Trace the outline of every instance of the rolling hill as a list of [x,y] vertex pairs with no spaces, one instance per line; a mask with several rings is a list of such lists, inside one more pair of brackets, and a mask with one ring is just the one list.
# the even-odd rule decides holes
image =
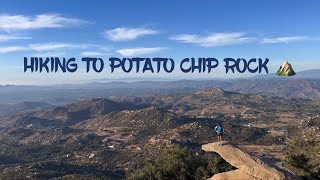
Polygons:
[[[65,105],[51,107],[42,110],[11,115],[2,120],[3,128],[0,132],[0,163],[4,170],[0,174],[0,178],[13,177],[18,178],[28,176],[32,178],[45,179],[74,176],[91,179],[100,178],[122,179],[134,171],[143,167],[157,157],[167,148],[176,145],[187,148],[196,156],[202,156],[201,145],[215,140],[213,128],[221,121],[226,131],[224,139],[239,146],[249,148],[249,152],[254,153],[263,158],[266,154],[277,163],[283,156],[284,145],[287,140],[284,132],[290,127],[298,125],[299,119],[308,119],[308,117],[318,117],[320,106],[320,102],[306,99],[295,99],[246,94],[241,94],[220,89],[215,87],[185,93],[162,95],[151,95],[140,97],[113,97],[112,100],[104,98],[88,99]],[[258,153],[250,146],[259,146]],[[264,147],[276,147],[273,149],[264,151]],[[4,121],[10,121],[9,125]],[[292,130],[290,136],[294,135]]]

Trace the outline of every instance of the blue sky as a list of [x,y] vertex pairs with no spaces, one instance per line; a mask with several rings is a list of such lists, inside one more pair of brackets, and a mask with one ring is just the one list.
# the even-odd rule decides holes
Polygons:
[[216,77],[223,78],[246,77],[250,74],[225,74],[222,68],[211,74],[182,74],[178,72],[171,74],[128,74],[117,72],[113,74],[107,73],[87,73],[79,70],[73,74],[56,73],[56,74],[23,73],[23,57],[42,56],[76,57],[89,56],[101,57],[106,60],[112,56],[121,57],[125,56],[156,57],[171,57],[178,62],[185,57],[216,57],[222,62],[223,58],[229,57],[238,58],[270,58],[269,66],[270,72],[275,72],[284,59],[288,59],[296,71],[320,68],[320,20],[319,1],[253,1],[211,1],[207,0],[197,1],[148,1],[144,0],[136,1],[129,0],[105,1],[81,1],[77,0],[65,1],[60,0],[50,1],[32,1],[2,0],[0,8],[0,84],[49,84],[82,82],[104,78],[108,79],[132,77],[165,78],[207,78]]

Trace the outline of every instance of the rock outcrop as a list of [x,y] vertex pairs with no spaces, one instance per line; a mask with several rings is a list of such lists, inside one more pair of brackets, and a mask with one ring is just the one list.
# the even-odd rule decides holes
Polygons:
[[214,176],[207,180],[256,180],[259,178],[255,178],[255,177],[248,174],[247,174],[241,170],[239,169],[237,169],[235,170],[222,173],[215,174]]
[[237,147],[228,143],[228,142],[224,141],[222,146],[218,145],[217,143],[213,143],[202,145],[202,150],[209,152],[216,152],[224,159],[233,166],[238,169],[232,171],[221,173],[215,175],[209,179],[219,180],[236,179],[240,180],[241,179],[245,180],[258,179],[262,179],[262,180],[266,179],[270,180],[272,179],[276,180],[289,179],[299,179],[299,178],[288,172],[283,171],[269,165],[261,160],[246,153]]

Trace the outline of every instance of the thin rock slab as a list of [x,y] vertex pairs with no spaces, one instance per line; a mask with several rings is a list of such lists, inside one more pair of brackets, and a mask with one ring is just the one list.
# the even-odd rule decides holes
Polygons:
[[235,169],[237,170],[234,170],[226,172],[216,174],[212,177],[207,180],[257,180],[257,178],[246,173],[245,173],[239,169]]
[[202,145],[202,150],[209,152],[215,152],[217,153],[224,159],[233,166],[237,168],[245,173],[254,177],[258,179],[278,180],[287,179],[292,179],[287,177],[281,172],[263,162],[259,159],[255,157],[251,156],[243,151],[237,147],[232,145],[225,141],[223,141],[221,146],[217,144],[219,143],[213,143]]

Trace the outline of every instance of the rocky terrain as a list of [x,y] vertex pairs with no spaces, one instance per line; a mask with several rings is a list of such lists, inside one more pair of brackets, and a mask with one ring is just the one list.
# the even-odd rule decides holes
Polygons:
[[[0,178],[5,179],[35,179],[66,178],[103,179],[107,178],[116,179],[122,179],[151,161],[162,153],[164,149],[174,145],[185,147],[193,154],[197,156],[202,156],[201,145],[215,141],[213,129],[217,123],[222,122],[226,132],[224,139],[261,158],[268,159],[276,163],[282,162],[285,155],[286,144],[290,143],[298,132],[294,130],[304,126],[308,132],[312,129],[317,132],[320,102],[306,99],[293,99],[235,93],[213,87],[188,93],[137,97],[113,97],[109,99],[101,98],[83,100],[71,104],[54,106],[47,109],[6,116],[0,122],[2,129],[0,133],[0,159],[1,169]],[[313,168],[319,161],[310,162]],[[275,147],[270,150],[264,147]]]
[[1,123],[2,121],[8,127],[8,123],[14,124],[16,126],[29,126],[27,125],[38,127],[60,126],[64,126],[71,125],[84,120],[101,115],[109,113],[115,111],[119,111],[125,109],[134,109],[141,108],[140,106],[136,106],[130,103],[125,103],[117,102],[106,99],[100,98],[95,99],[83,100],[75,103],[59,106],[53,106],[45,110],[28,112],[24,113],[20,113],[2,118],[2,120],[0,118],[0,127],[2,126]]
[[44,109],[49,107],[52,106],[51,104],[43,102],[20,102],[20,103],[5,105],[0,105],[0,117],[12,114],[16,114],[18,112],[23,112],[34,111]]

